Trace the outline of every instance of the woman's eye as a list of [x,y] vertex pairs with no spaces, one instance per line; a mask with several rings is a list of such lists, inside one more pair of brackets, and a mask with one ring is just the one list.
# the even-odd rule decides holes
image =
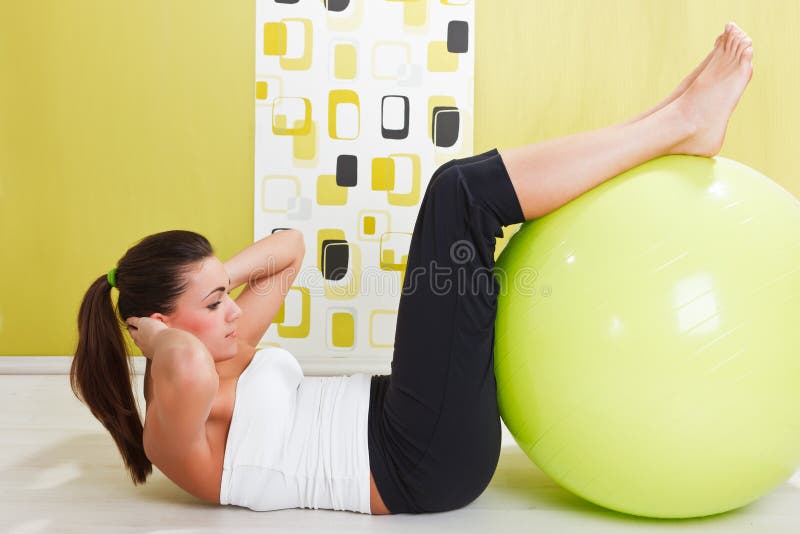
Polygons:
[[209,309],[214,310],[221,304],[221,301],[218,301],[208,306]]

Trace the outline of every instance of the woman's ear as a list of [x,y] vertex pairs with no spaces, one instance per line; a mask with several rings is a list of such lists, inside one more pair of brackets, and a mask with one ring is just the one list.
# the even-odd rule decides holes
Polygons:
[[170,325],[171,327],[170,321],[168,317],[160,313],[154,313],[149,316],[149,317],[153,319],[161,321],[163,323],[169,327]]

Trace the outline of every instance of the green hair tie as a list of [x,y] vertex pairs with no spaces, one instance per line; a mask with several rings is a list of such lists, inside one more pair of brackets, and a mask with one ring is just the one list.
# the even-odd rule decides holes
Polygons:
[[117,269],[116,267],[107,272],[107,280],[111,287],[116,287],[116,275]]

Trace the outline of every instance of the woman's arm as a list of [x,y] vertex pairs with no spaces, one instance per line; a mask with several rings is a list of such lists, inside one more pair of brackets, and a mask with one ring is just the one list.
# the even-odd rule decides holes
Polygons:
[[302,233],[298,230],[290,229],[277,232],[257,241],[227,261],[224,265],[231,280],[231,289],[246,283],[246,286],[236,300],[243,313],[238,322],[238,338],[252,346],[256,346],[263,336],[281,307],[288,291],[300,270],[305,253],[305,247]]
[[[148,359],[148,371],[152,370],[150,394],[157,400],[155,408],[157,425],[163,434],[170,436],[172,442],[181,444],[196,454],[205,454],[209,452],[205,426],[219,387],[219,379],[213,359],[206,347],[197,337],[183,330],[168,327],[156,319],[131,317],[126,320],[133,339]],[[147,441],[145,447],[146,453],[150,453]]]
[[203,343],[190,333],[176,329],[169,329],[159,336],[164,346],[154,352],[152,367],[152,377],[158,423],[159,428],[184,450],[198,457],[210,456],[210,448],[206,434],[206,424],[219,388],[219,377],[212,357]]
[[296,261],[302,261],[304,254],[304,244],[302,232],[294,229],[288,229],[271,234],[255,242],[224,263],[224,265],[231,280],[231,290],[247,282],[254,282],[262,278],[271,276],[290,267]]

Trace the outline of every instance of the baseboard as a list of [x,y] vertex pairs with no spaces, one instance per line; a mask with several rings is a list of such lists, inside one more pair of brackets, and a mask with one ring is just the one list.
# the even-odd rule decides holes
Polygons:
[[[306,376],[336,376],[360,373],[371,375],[390,374],[391,370],[390,362],[368,357],[297,357],[298,361]],[[72,360],[72,356],[0,356],[0,375],[43,374],[68,374]],[[144,373],[146,358],[139,356],[132,357],[135,373],[140,374]]]

